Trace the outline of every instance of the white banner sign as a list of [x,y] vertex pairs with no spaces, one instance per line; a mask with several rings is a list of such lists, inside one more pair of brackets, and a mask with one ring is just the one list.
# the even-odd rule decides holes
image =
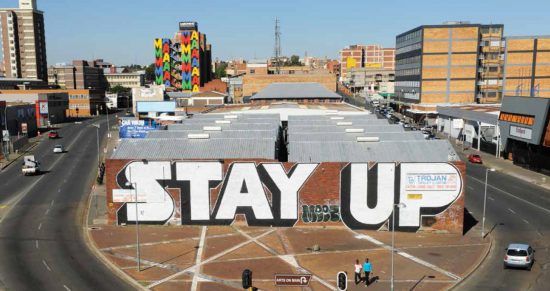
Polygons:
[[513,126],[510,126],[510,135],[513,136],[529,140],[533,139],[532,138],[532,130],[528,128],[521,127],[515,126],[511,125]]
[[432,174],[424,173],[412,173],[407,175],[405,187],[405,191],[442,191],[440,190],[453,191],[459,188],[459,182],[457,174],[451,173]]
[[[118,203],[130,203],[135,202],[136,198],[136,194],[134,190],[130,189],[117,189],[113,191],[113,202]],[[138,193],[138,202],[143,203],[147,202],[147,195],[143,193]]]

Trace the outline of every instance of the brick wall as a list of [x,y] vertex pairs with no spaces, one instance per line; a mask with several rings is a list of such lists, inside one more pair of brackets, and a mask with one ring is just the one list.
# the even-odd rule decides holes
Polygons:
[[[324,207],[340,207],[341,187],[341,172],[349,163],[344,163],[326,162],[318,165],[299,191],[298,212],[298,221],[295,225],[308,226],[337,225],[341,225],[341,220],[329,221],[311,221],[311,214],[316,211],[315,208],[321,209]],[[423,220],[423,226],[435,230],[443,230],[453,233],[462,233],[463,229],[464,204],[465,174],[465,164],[461,162],[456,162],[455,165],[463,179],[461,191],[457,199],[443,212],[432,217],[425,217]],[[108,215],[110,223],[115,223],[117,210],[124,205],[120,203],[112,203],[112,197],[113,189],[119,188],[116,181],[116,175],[131,161],[127,160],[106,160],[106,178]],[[211,189],[211,210],[215,204],[222,186],[222,182],[215,188]],[[179,190],[172,189],[168,191],[176,203],[177,209],[179,209],[180,199]],[[223,173],[227,173],[229,167],[235,160],[225,160],[223,163]],[[287,172],[296,164],[294,163],[281,163]],[[265,185],[264,186],[269,200],[271,200],[271,194]],[[273,161],[256,161],[256,164],[263,162],[273,163]],[[243,219],[242,215],[237,215],[238,221]],[[240,160],[237,162],[242,162],[245,160]],[[181,214],[176,210],[176,213]]]

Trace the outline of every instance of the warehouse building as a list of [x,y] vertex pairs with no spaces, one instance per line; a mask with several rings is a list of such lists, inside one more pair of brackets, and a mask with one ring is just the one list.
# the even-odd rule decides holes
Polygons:
[[319,83],[273,83],[250,98],[252,104],[269,104],[273,102],[287,102],[310,103],[317,103],[340,102],[342,101],[342,96],[328,90]]

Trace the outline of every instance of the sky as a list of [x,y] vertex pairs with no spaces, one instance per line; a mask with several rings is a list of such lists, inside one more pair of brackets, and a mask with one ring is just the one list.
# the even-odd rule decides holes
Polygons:
[[[445,21],[467,21],[486,24],[504,24],[504,35],[550,35],[550,0],[525,0],[521,1],[501,0],[396,0],[392,1],[350,0],[341,1],[309,0],[194,0],[38,0],[38,8],[45,12],[45,21],[48,64],[70,62],[74,59],[102,58],[117,65],[138,64],[148,64],[153,62],[153,39],[159,37],[172,37],[177,30],[179,21],[197,21],[201,32],[206,34],[208,42],[212,44],[213,58],[224,60],[236,58],[267,58],[273,55],[275,18],[279,17],[281,24],[282,55],[302,55],[336,58],[340,49],[351,44],[380,44],[387,47],[394,47],[396,35],[423,24],[440,24]],[[18,0],[0,0],[0,7],[17,7]]]

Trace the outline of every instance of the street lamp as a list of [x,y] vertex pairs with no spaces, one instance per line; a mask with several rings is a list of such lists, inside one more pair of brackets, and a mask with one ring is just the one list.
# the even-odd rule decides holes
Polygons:
[[[6,161],[9,161],[9,139],[6,141],[4,141],[4,137],[2,134],[2,139],[4,146],[3,150],[5,154]],[[6,106],[4,108],[4,127],[6,132],[8,132],[8,136],[9,138],[9,134],[7,126],[7,107],[8,109],[7,103]]]
[[403,202],[398,204],[394,204],[393,206],[392,217],[392,238],[391,257],[391,290],[393,291],[394,289],[394,256],[395,248],[394,244],[395,238],[394,240],[395,229],[394,231],[395,225],[395,208],[406,208],[406,206]]
[[96,127],[97,139],[97,164],[98,168],[100,164],[100,152],[99,137],[99,133],[100,125],[98,124],[92,124],[93,127]]
[[133,185],[135,196],[135,210],[136,216],[135,220],[136,226],[136,245],[137,265],[137,271],[139,272],[141,271],[140,258],[140,249],[139,228],[138,207],[138,200],[137,183],[132,183],[128,181],[124,184],[129,187]]
[[489,172],[493,172],[496,170],[493,168],[487,168],[486,171],[485,183],[484,200],[483,208],[482,221],[481,238],[483,239],[485,235],[484,231],[485,217],[486,210],[487,192],[488,178],[488,174]]
[[109,123],[109,110],[107,106],[105,105],[106,112],[107,126],[107,137],[110,138],[111,138],[110,128]]

